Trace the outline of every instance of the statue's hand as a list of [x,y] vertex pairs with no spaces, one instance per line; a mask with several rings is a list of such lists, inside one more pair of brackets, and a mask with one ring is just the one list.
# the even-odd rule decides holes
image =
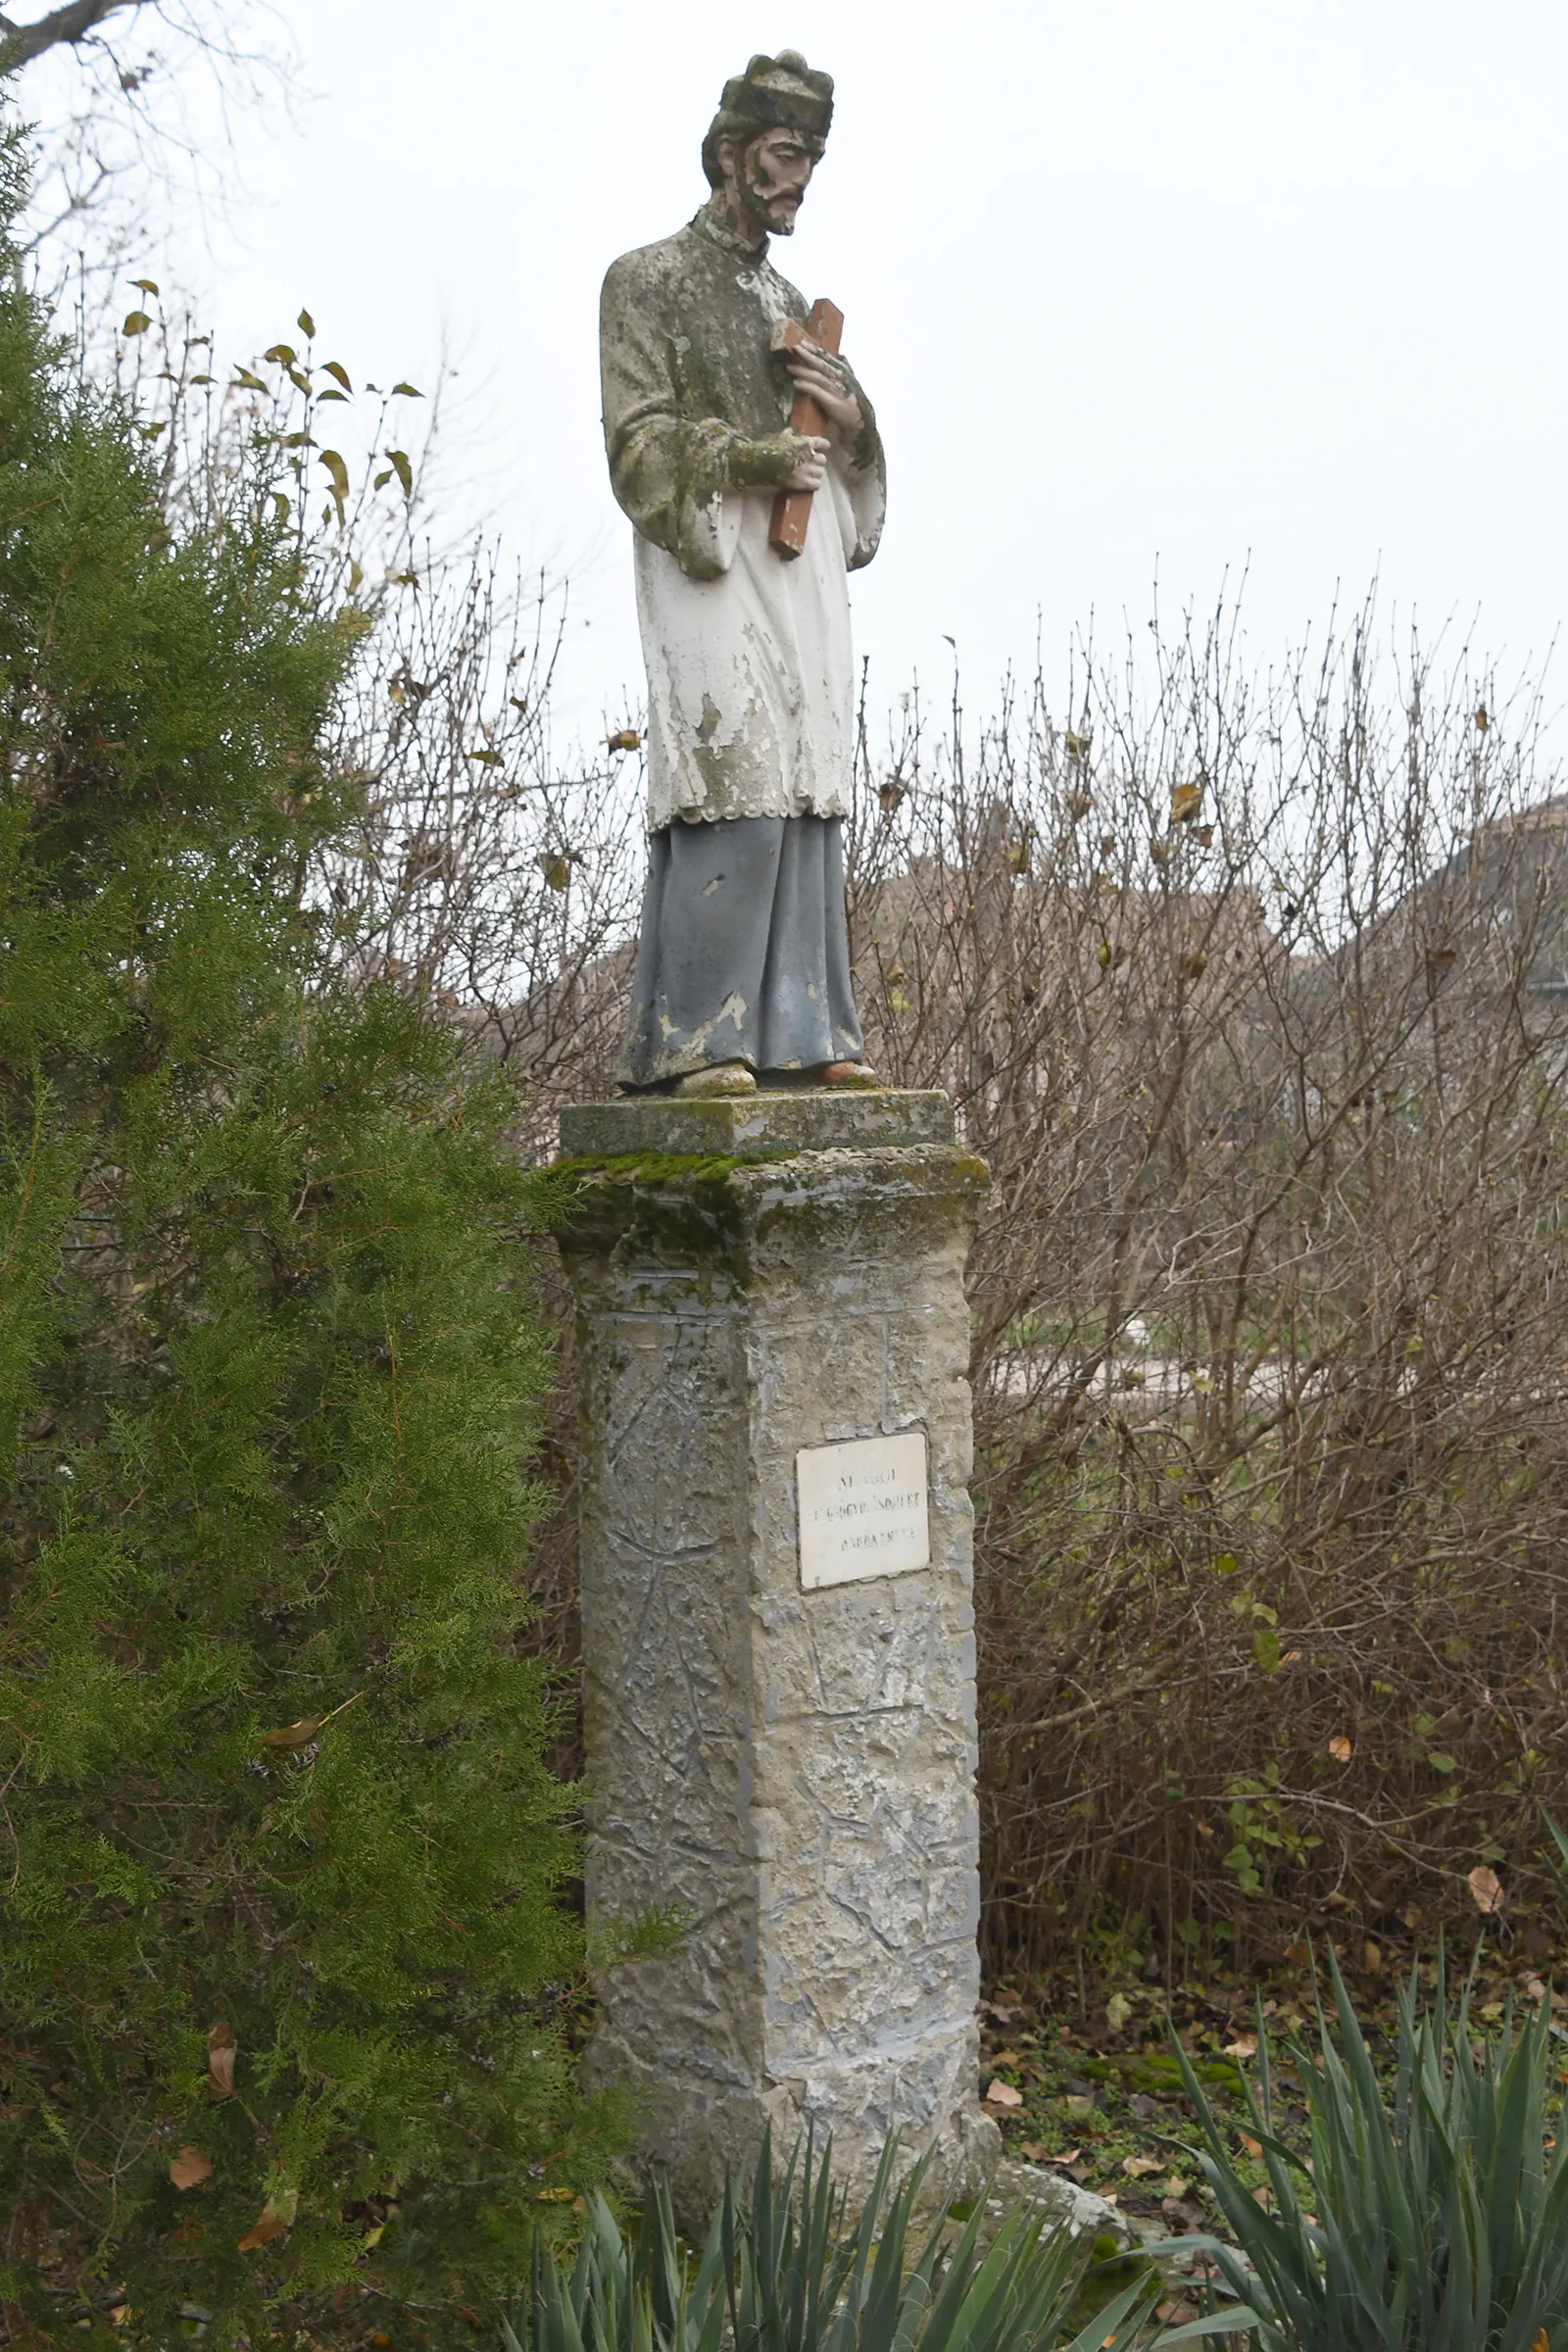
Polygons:
[[815,492],[822,487],[826,477],[830,444],[826,437],[801,436],[806,441],[808,454],[803,456],[787,478],[785,486],[792,490]]
[[847,450],[854,452],[864,429],[865,417],[846,364],[809,343],[802,343],[784,356],[796,389],[808,393],[817,404],[830,423],[836,428]]
[[826,439],[785,430],[774,436],[735,445],[729,459],[729,477],[732,488],[817,489],[825,479],[829,444]]

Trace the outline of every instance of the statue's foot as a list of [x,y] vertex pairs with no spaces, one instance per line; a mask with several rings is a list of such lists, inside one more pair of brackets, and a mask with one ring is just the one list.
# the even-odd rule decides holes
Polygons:
[[823,1065],[817,1074],[816,1084],[824,1088],[877,1088],[880,1082],[873,1068],[868,1063],[841,1060]]
[[676,1082],[673,1091],[679,1097],[701,1097],[723,1096],[754,1092],[757,1088],[756,1076],[744,1062],[728,1061],[707,1067],[685,1075]]

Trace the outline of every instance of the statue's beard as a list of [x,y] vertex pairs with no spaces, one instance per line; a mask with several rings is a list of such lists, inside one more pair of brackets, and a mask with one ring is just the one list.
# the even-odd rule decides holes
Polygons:
[[769,195],[754,186],[747,189],[746,209],[758,228],[768,234],[787,236],[792,234],[800,207],[800,198],[777,193]]

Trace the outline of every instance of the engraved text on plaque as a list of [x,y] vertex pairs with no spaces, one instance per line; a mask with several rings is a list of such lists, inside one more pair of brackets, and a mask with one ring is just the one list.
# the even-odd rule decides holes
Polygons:
[[926,1437],[920,1430],[807,1448],[797,1451],[801,1581],[808,1590],[923,1569],[930,1565]]

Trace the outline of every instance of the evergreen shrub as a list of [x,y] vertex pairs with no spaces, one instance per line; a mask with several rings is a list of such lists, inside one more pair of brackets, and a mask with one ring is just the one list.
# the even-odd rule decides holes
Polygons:
[[580,1969],[579,1931],[557,1898],[573,1859],[569,1791],[545,1771],[549,1681],[516,1647],[531,1496],[521,1465],[548,1372],[520,1246],[539,1202],[506,1148],[507,1098],[459,1064],[446,1030],[393,989],[333,993],[302,875],[355,800],[323,756],[334,699],[366,624],[356,604],[324,602],[276,498],[278,454],[258,446],[183,506],[163,496],[152,428],[81,380],[8,266],[0,270],[0,2290],[15,2340],[75,2327],[123,2342],[323,2340],[466,2341],[485,2302],[517,2290],[537,2227],[600,2175],[614,2120],[577,2097],[560,2018]]

